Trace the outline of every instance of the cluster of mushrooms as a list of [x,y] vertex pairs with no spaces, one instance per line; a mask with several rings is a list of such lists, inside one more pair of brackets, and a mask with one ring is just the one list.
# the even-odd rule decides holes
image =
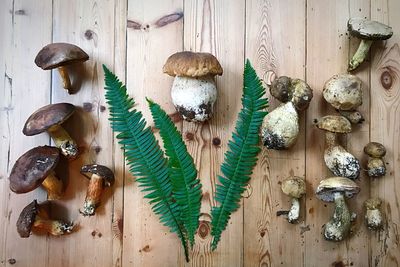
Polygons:
[[[70,118],[75,111],[76,107],[68,103],[58,103],[45,106],[35,111],[27,120],[23,129],[24,135],[31,136],[46,132],[51,136],[55,146],[39,146],[31,149],[17,159],[10,173],[10,190],[17,194],[27,193],[41,187],[47,191],[47,201],[40,203],[35,199],[22,210],[16,224],[19,235],[23,238],[29,237],[32,232],[44,232],[56,236],[71,233],[74,229],[74,223],[50,218],[48,208],[53,201],[62,199],[66,188],[65,182],[57,175],[55,170],[62,156],[70,160],[76,159],[79,154],[78,145],[61,125]],[[89,57],[82,49],[75,45],[64,43],[53,43],[44,47],[37,55],[35,62],[38,66],[45,70],[57,68],[62,76],[64,88],[70,93],[72,87],[67,68],[76,63],[86,61]],[[89,179],[89,183],[83,207],[79,212],[84,216],[90,216],[95,215],[95,210],[100,204],[101,196],[105,187],[112,186],[115,180],[113,172],[105,166],[96,164],[82,165],[81,174]]]
[[[362,87],[362,81],[354,75],[348,73],[335,75],[325,82],[323,89],[323,97],[338,113],[334,115],[327,115],[315,121],[315,126],[319,129],[325,131],[325,142],[324,161],[333,176],[322,180],[316,189],[315,194],[322,201],[336,203],[332,218],[324,227],[324,236],[327,241],[342,241],[350,234],[352,222],[357,216],[349,210],[344,199],[353,197],[360,192],[360,188],[355,181],[363,170],[372,178],[376,178],[384,176],[386,172],[386,167],[383,158],[387,151],[382,144],[375,142],[368,143],[364,148],[364,153],[369,156],[366,168],[362,169],[359,160],[342,146],[338,139],[338,135],[351,133],[353,125],[361,123],[365,120],[357,109],[362,103],[363,92]],[[287,149],[295,144],[299,130],[298,121],[298,112],[307,108],[313,96],[311,88],[302,80],[281,76],[273,81],[270,85],[270,94],[284,103],[270,113],[265,117],[261,133],[264,145],[270,149]],[[393,32],[391,27],[378,22],[360,18],[353,18],[348,21],[348,29],[351,35],[361,39],[360,47],[349,62],[348,71],[353,71],[365,60],[373,40],[386,40],[392,36]],[[296,223],[299,217],[300,205],[299,199],[306,194],[306,183],[302,177],[293,176],[282,181],[281,186],[282,192],[292,198],[292,204],[289,211],[279,211],[278,215],[286,214],[289,223]],[[382,200],[378,198],[372,198],[365,201],[365,222],[369,230],[380,230],[383,226],[383,218],[381,210]]]

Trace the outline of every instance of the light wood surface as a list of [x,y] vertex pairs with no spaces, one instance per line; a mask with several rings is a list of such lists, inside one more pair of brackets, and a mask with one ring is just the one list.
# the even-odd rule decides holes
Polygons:
[[[212,0],[91,0],[87,1],[71,0],[3,0],[0,6],[0,266],[63,266],[303,266],[400,266],[400,202],[399,178],[400,90],[400,2],[396,0],[248,0],[244,1]],[[109,127],[108,112],[104,99],[102,64],[106,64],[125,82],[139,109],[152,125],[145,97],[155,99],[170,115],[175,113],[170,97],[170,88],[173,78],[162,73],[162,67],[169,54],[184,50],[210,52],[217,56],[225,70],[223,76],[217,77],[218,95],[215,118],[202,125],[178,121],[178,126],[195,161],[203,187],[200,228],[189,264],[185,262],[179,239],[159,223],[125,166],[122,153]],[[234,213],[216,251],[210,251],[210,214],[217,177],[240,106],[243,64],[246,58],[250,59],[260,77],[266,78],[266,72],[272,69],[276,74],[305,79],[314,90],[314,97],[308,110],[300,114],[300,134],[297,144],[288,151],[262,151],[252,179],[240,209]],[[372,181],[363,173],[358,182],[362,189],[360,194],[347,203],[358,215],[354,227],[354,234],[346,242],[332,243],[324,240],[321,233],[333,210],[333,205],[318,201],[313,193],[320,180],[331,175],[323,163],[324,134],[314,127],[314,119],[335,112],[322,98],[323,83],[334,74],[346,72],[348,61],[360,42],[348,36],[346,24],[348,17],[365,17],[386,23],[393,27],[394,35],[390,40],[373,44],[371,56],[355,73],[363,81],[364,99],[360,109],[366,120],[362,125],[355,126],[353,132],[341,138],[341,142],[365,164],[367,159],[363,152],[364,145],[370,141],[382,142],[387,148],[387,176]],[[83,152],[76,161],[61,164],[61,176],[69,178],[66,196],[52,207],[53,215],[78,223],[78,231],[72,235],[56,238],[43,235],[33,235],[28,239],[20,239],[16,231],[15,223],[22,208],[34,199],[45,201],[46,193],[40,189],[18,196],[9,190],[8,175],[16,159],[33,146],[52,144],[46,133],[27,138],[21,131],[27,117],[36,109],[47,103],[70,102],[79,108],[65,126],[78,143]],[[79,85],[79,90],[71,96],[66,93],[57,72],[43,71],[33,63],[39,49],[50,42],[69,42],[81,46],[91,57],[80,69],[75,69],[84,79],[72,80]],[[112,190],[106,190],[96,217],[86,218],[80,215],[88,183],[79,172],[81,165],[99,163],[114,169],[117,180]],[[291,200],[281,193],[280,181],[290,175],[305,176],[307,183],[307,197],[302,200],[300,224],[288,224],[284,217],[276,217],[276,211],[288,209]],[[384,201],[385,227],[379,233],[369,232],[364,224],[363,202],[371,196],[378,196]],[[270,110],[279,104],[276,100],[270,99]]]

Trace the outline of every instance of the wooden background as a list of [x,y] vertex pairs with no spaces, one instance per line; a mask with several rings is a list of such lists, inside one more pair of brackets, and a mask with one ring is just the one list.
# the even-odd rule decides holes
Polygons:
[[[229,266],[400,266],[400,256],[400,200],[399,175],[400,169],[400,47],[400,1],[394,0],[161,0],[1,0],[0,10],[0,266]],[[160,224],[125,167],[121,152],[114,139],[108,123],[104,100],[102,62],[110,67],[127,85],[130,93],[138,103],[137,107],[149,118],[145,96],[154,99],[170,113],[175,113],[169,95],[172,78],[162,73],[162,66],[169,54],[182,50],[213,52],[221,62],[225,74],[217,79],[219,91],[216,116],[210,122],[203,125],[182,122],[178,124],[198,167],[203,186],[202,213],[200,227],[189,265],[185,263],[179,240]],[[313,127],[313,119],[335,112],[321,98],[323,83],[334,74],[345,72],[350,55],[356,50],[359,40],[349,39],[346,28],[347,19],[353,16],[365,17],[390,24],[396,33],[389,41],[374,44],[369,63],[363,64],[357,73],[364,83],[364,101],[361,110],[367,120],[342,140],[365,166],[366,159],[361,150],[369,140],[383,143],[388,149],[386,159],[388,170],[386,177],[372,182],[364,173],[360,179],[361,193],[348,204],[358,213],[355,234],[346,242],[332,243],[323,240],[321,233],[323,224],[330,218],[333,207],[315,199],[313,192],[319,180],[330,175],[323,162],[324,134]],[[283,75],[305,79],[314,90],[314,98],[308,110],[301,115],[301,134],[296,146],[289,151],[263,151],[240,210],[234,214],[217,250],[210,252],[210,209],[217,175],[240,105],[243,64],[246,57],[250,59],[262,78],[269,69]],[[47,196],[41,188],[24,196],[9,192],[8,174],[15,160],[29,148],[51,143],[46,134],[26,138],[21,132],[24,122],[33,111],[45,104],[70,101],[80,109],[65,126],[78,142],[83,152],[78,160],[60,166],[60,175],[70,177],[65,199],[52,209],[55,214],[79,224],[79,232],[59,238],[32,235],[28,240],[19,238],[14,225],[22,208],[35,198],[43,202]],[[37,52],[46,44],[60,41],[73,43],[82,47],[90,56],[83,69],[84,77],[79,92],[70,96],[62,89],[58,73],[40,70],[33,62]],[[95,217],[84,218],[77,213],[84,200],[87,181],[77,172],[83,164],[96,162],[114,168],[118,183],[104,195],[102,206]],[[290,225],[281,217],[276,217],[276,211],[289,208],[290,200],[280,192],[279,181],[292,174],[306,177],[308,196],[302,203],[301,223]],[[369,233],[363,223],[362,203],[370,196],[380,196],[384,201],[384,211],[387,219],[384,230],[378,233]],[[271,99],[271,109],[279,104]],[[123,225],[122,236],[116,225]]]

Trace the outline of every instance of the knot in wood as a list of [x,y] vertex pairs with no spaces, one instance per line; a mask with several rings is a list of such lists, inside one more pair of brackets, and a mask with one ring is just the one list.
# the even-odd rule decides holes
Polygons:
[[220,138],[216,137],[215,136],[212,140],[213,145],[216,146],[218,146],[222,143],[221,142]]
[[203,239],[205,239],[208,235],[210,230],[209,223],[206,221],[201,221],[200,224],[198,232],[200,237]]
[[382,73],[380,78],[382,86],[386,89],[388,90],[391,89],[393,82],[393,78],[391,73],[387,70]]

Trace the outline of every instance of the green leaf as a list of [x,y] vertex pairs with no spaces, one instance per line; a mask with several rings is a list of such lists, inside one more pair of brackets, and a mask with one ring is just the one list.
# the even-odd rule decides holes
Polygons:
[[105,97],[109,106],[111,127],[116,132],[119,143],[125,151],[125,158],[131,173],[135,176],[137,181],[145,194],[145,198],[148,198],[154,213],[160,216],[160,220],[162,224],[170,228],[171,232],[176,233],[180,239],[185,253],[186,260],[189,261],[188,249],[185,230],[181,217],[181,212],[178,205],[172,197],[172,184],[169,175],[168,163],[150,127],[146,127],[146,122],[141,113],[132,108],[135,103],[133,99],[128,96],[126,88],[110,70],[103,64],[105,76],[105,88],[106,92]]
[[231,139],[228,143],[228,150],[225,154],[224,162],[221,167],[222,175],[218,176],[219,182],[216,186],[215,199],[220,205],[212,207],[211,214],[212,219],[211,224],[211,233],[213,237],[211,245],[212,250],[216,249],[222,233],[226,228],[229,220],[232,213],[238,209],[241,196],[245,189],[250,179],[253,168],[257,162],[257,156],[260,151],[259,144],[259,129],[267,112],[265,110],[268,106],[268,100],[264,98],[265,90],[255,71],[247,59],[244,70],[242,104],[242,108],[239,114],[235,129]]
[[150,100],[147,99],[155,125],[160,131],[160,135],[163,141],[166,154],[169,160],[170,175],[172,186],[173,196],[180,208],[181,212],[181,217],[188,234],[188,238],[192,247],[194,244],[194,237],[199,224],[200,210],[202,193],[200,181],[197,177],[197,171],[192,157],[188,152],[185,144],[180,133],[170,118],[162,108],[157,104]]

